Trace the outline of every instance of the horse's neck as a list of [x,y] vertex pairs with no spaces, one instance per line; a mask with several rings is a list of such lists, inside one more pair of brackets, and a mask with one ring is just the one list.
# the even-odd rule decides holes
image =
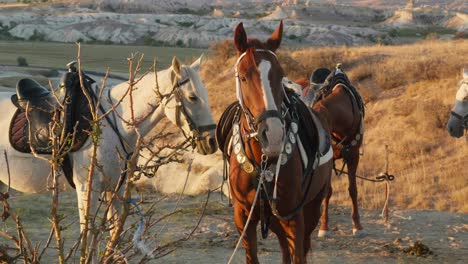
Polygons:
[[[130,144],[136,139],[136,133],[132,126],[127,123],[133,120],[137,123],[139,132],[142,136],[147,135],[164,116],[164,108],[156,94],[156,81],[155,74],[148,74],[140,80],[134,88],[132,94],[127,94],[120,105],[116,110],[120,118],[116,121],[121,130],[122,136],[127,137]],[[168,70],[164,70],[157,73],[160,92],[165,95],[171,86]],[[128,82],[115,86],[111,91],[111,97],[114,104],[120,100],[129,89]]]

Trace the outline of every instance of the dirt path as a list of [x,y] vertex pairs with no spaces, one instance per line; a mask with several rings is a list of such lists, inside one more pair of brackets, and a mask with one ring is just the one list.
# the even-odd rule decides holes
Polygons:
[[[464,263],[468,256],[468,215],[433,211],[394,211],[390,217],[390,223],[386,225],[380,216],[380,212],[373,210],[362,210],[362,222],[368,234],[363,238],[356,238],[352,236],[349,208],[339,207],[332,207],[330,214],[331,223],[330,228],[334,230],[332,238],[320,239],[316,237],[317,231],[314,232],[312,253],[308,255],[309,262],[320,263],[393,263],[397,262],[432,263]],[[232,209],[219,205],[219,198],[214,198],[198,231],[196,237],[185,243],[183,247],[163,259],[165,263],[226,263],[234,248],[239,236],[232,221]],[[269,237],[265,240],[259,240],[259,257],[261,263],[280,263],[281,254],[275,235],[270,233]],[[411,255],[403,251],[417,241],[427,246],[432,253],[421,257]],[[245,263],[243,250],[239,250],[233,263]],[[190,223],[185,223],[179,226],[186,226]]]
[[[320,263],[394,263],[399,262],[408,263],[463,263],[468,257],[468,214],[458,214],[435,211],[394,211],[390,216],[390,224],[386,226],[380,216],[380,211],[361,209],[361,220],[368,235],[363,238],[354,238],[351,233],[350,211],[348,207],[332,207],[330,211],[330,229],[334,230],[332,238],[322,239],[316,238],[316,230],[312,241],[312,252],[308,256],[309,262]],[[239,236],[232,221],[232,209],[221,202],[219,194],[214,194],[210,199],[205,215],[194,236],[175,251],[163,258],[155,260],[149,263],[226,263],[232,253]],[[197,222],[206,195],[184,196],[179,206],[181,212],[170,217],[155,227],[158,234],[154,239],[147,239],[147,243],[152,245],[161,244],[186,236]],[[47,218],[50,195],[25,195],[16,193],[11,199],[12,204],[24,221],[26,229],[34,241],[45,240],[50,229]],[[280,263],[281,253],[275,236],[271,232],[267,240],[259,240],[259,257],[261,263]],[[62,212],[69,216],[66,222],[77,224],[76,207],[76,198],[72,192],[61,195]],[[423,257],[412,256],[402,251],[417,241],[427,246],[433,253]],[[166,198],[156,204],[156,210],[161,216],[173,210],[177,200],[177,194]],[[64,234],[70,244],[78,235],[78,226],[68,228]],[[237,252],[234,263],[244,263],[244,253],[242,249]],[[44,263],[55,260],[54,251],[49,251]],[[161,195],[157,194],[145,199],[151,203],[161,199]],[[14,230],[9,222],[5,228],[10,231]],[[129,222],[137,222],[136,218],[132,217]],[[0,238],[0,244],[7,242]]]

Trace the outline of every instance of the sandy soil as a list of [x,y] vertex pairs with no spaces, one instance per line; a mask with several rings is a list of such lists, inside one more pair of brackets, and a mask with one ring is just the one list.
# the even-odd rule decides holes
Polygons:
[[[431,211],[396,211],[391,214],[389,224],[385,224],[378,211],[372,210],[362,210],[362,223],[368,234],[363,238],[356,238],[352,236],[349,208],[332,207],[330,215],[331,223],[330,228],[334,231],[331,238],[320,239],[315,236],[318,231],[314,231],[312,252],[308,254],[308,261],[318,263],[393,263],[397,262],[434,263],[463,263],[468,256],[468,215]],[[226,263],[232,253],[239,236],[232,221],[232,208],[225,207],[214,214],[206,215],[199,229],[196,237],[185,243],[184,247],[163,259],[169,263]],[[259,240],[259,257],[261,263],[279,263],[281,256],[279,245],[274,234],[270,234],[266,240]],[[427,246],[433,253],[423,257],[413,256],[403,251],[417,241]],[[233,263],[244,263],[244,250],[239,250]],[[210,203],[217,203],[220,199],[216,197]]]
[[[401,262],[408,263],[464,263],[468,255],[468,214],[458,214],[434,211],[391,211],[389,224],[385,224],[378,210],[361,210],[362,222],[368,236],[356,239],[352,234],[348,208],[332,206],[330,212],[332,238],[318,239],[314,230],[312,241],[313,247],[307,261],[318,263],[391,263]],[[206,212],[199,227],[192,238],[183,244],[175,251],[161,259],[155,260],[150,263],[226,263],[232,253],[239,236],[232,220],[232,208],[226,206],[226,199],[221,200],[219,194],[212,194]],[[156,238],[146,240],[147,244],[153,245],[162,244],[184,236],[194,227],[201,212],[200,208],[206,198],[205,194],[196,196],[184,196],[179,206],[182,211],[154,227],[158,234]],[[49,195],[25,195],[16,193],[12,199],[12,205],[18,210],[33,241],[45,240],[50,231],[47,220]],[[271,232],[267,240],[259,239],[259,256],[261,263],[280,263],[281,253],[276,237]],[[72,224],[64,234],[70,244],[78,234],[74,207],[76,199],[72,193],[62,194],[62,208],[68,216],[66,221]],[[161,199],[156,205],[157,210],[162,215],[173,210],[177,200],[178,195],[165,196],[153,194],[144,199],[152,203]],[[421,256],[414,256],[403,251],[417,241],[428,247],[432,253]],[[241,248],[236,255],[234,263],[244,263],[244,253]],[[44,260],[51,261],[55,259],[53,250],[50,250]],[[11,223],[2,228],[13,232]],[[7,243],[1,237],[0,244]],[[136,217],[129,220],[136,221]]]

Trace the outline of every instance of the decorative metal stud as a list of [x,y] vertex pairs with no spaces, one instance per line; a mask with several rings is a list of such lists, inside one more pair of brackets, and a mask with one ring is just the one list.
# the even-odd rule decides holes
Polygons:
[[234,144],[235,143],[238,143],[240,139],[240,135],[238,134],[236,134],[233,139]]
[[242,147],[240,142],[238,142],[234,147],[234,152],[236,155],[240,153],[238,152],[240,152]]
[[297,143],[296,142],[296,138],[294,133],[289,133],[289,141],[293,144]]
[[244,155],[241,153],[239,153],[236,157],[238,162],[241,164],[242,164],[244,163],[246,159]]
[[282,155],[281,160],[281,165],[285,165],[287,163],[288,159],[287,155]]
[[291,154],[292,150],[292,146],[291,143],[286,143],[285,146],[285,151],[288,155]]
[[251,173],[254,171],[254,168],[252,164],[250,164],[252,163],[248,161],[246,162],[245,162],[242,166],[245,172],[250,174]]
[[356,146],[357,145],[357,141],[356,140],[352,140],[351,143],[352,146]]
[[361,135],[359,134],[356,135],[356,140],[360,140],[361,139]]
[[297,133],[298,131],[298,127],[297,123],[293,122],[291,124],[291,128],[293,132],[293,133]]

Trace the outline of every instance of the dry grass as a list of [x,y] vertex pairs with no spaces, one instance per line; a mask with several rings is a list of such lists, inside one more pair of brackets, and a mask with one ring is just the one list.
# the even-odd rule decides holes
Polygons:
[[[459,86],[461,68],[467,64],[465,54],[468,54],[468,41],[461,40],[448,42],[427,42],[402,46],[381,46],[361,47],[313,48],[294,50],[284,50],[280,52],[280,60],[289,77],[293,79],[307,76],[317,67],[332,67],[339,61],[359,89],[367,104],[367,114],[365,122],[365,153],[361,160],[359,173],[371,177],[384,170],[384,146],[388,143],[390,150],[390,172],[397,177],[392,184],[391,206],[401,208],[446,210],[456,212],[468,212],[468,172],[466,168],[468,153],[468,143],[463,139],[452,139],[447,133],[445,127],[454,99],[455,93]],[[235,87],[233,66],[235,59],[225,43],[222,51],[216,50],[213,57],[207,60],[202,72],[203,78],[209,90],[210,100],[216,118],[218,118],[227,105],[235,99]],[[384,184],[377,184],[358,181],[359,198],[361,207],[368,208],[380,208],[383,204]],[[347,188],[347,176],[334,177],[334,195],[331,203],[345,205],[350,204]]]

